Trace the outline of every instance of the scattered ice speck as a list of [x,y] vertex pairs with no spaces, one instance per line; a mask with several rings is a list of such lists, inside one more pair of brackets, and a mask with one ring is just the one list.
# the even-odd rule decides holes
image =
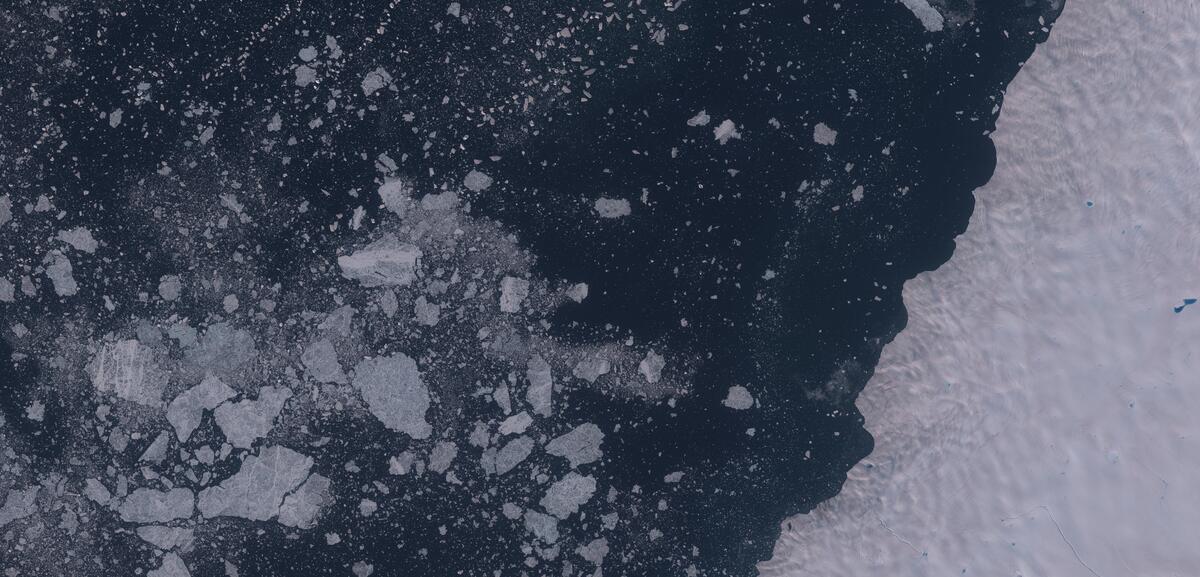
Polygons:
[[365,96],[370,96],[379,90],[392,85],[392,77],[383,67],[379,67],[374,70],[367,73],[364,77],[361,83],[362,90]]
[[222,516],[240,517],[257,521],[269,520],[278,514],[285,496],[299,486],[308,476],[313,463],[310,457],[282,446],[269,446],[262,449],[258,455],[251,455],[245,459],[237,473],[216,486],[205,489],[199,493],[198,508],[207,519]]
[[616,199],[601,197],[596,200],[594,204],[594,209],[600,217],[612,219],[627,216],[631,214],[631,205],[629,201],[625,199]]
[[480,192],[489,188],[493,183],[492,177],[478,170],[472,170],[467,173],[463,180],[463,184],[470,192]]
[[163,300],[170,301],[176,300],[181,296],[182,290],[182,285],[180,277],[176,275],[165,275],[160,278],[158,289],[158,293]]
[[163,550],[182,549],[188,549],[194,540],[194,532],[191,528],[156,525],[139,526],[136,530],[137,535],[145,541]]
[[172,552],[164,555],[162,563],[158,568],[147,573],[147,577],[191,577],[191,574],[183,560],[176,554]]
[[79,289],[77,282],[73,275],[73,266],[69,259],[63,254],[56,252],[52,252],[47,256],[48,264],[45,274],[52,282],[56,293],[60,296],[71,296],[77,294]]
[[422,255],[421,250],[415,246],[401,242],[394,235],[386,234],[380,239],[349,255],[338,257],[338,263],[342,271],[342,276],[351,280],[356,280],[365,287],[392,286],[406,286],[414,280],[419,260]]
[[37,511],[36,501],[39,488],[35,486],[24,489],[10,489],[5,498],[4,504],[0,508],[0,529],[12,522],[29,516]]
[[318,382],[328,382],[342,384],[346,384],[348,379],[337,358],[335,350],[331,342],[327,339],[319,339],[308,346],[302,354],[301,361],[311,377]]
[[331,483],[330,479],[314,472],[299,488],[284,499],[279,511],[278,522],[283,525],[300,529],[310,529],[314,527],[322,509],[332,502]]
[[125,498],[118,508],[118,512],[122,519],[128,522],[142,524],[165,523],[178,519],[185,519],[191,517],[194,509],[195,497],[191,490],[183,488],[178,488],[162,491],[149,488],[140,488],[135,490]]
[[943,30],[944,24],[944,18],[942,14],[926,0],[900,0],[921,22],[928,32],[937,32]]
[[379,305],[382,311],[388,318],[392,318],[398,310],[399,305],[398,300],[394,291],[390,289],[384,289],[379,297]]
[[219,378],[210,375],[203,379],[201,383],[180,394],[167,407],[167,420],[175,429],[177,438],[182,442],[186,442],[190,437],[192,433],[200,424],[203,411],[214,409],[222,403],[236,395],[235,391],[223,383]]
[[457,455],[458,451],[457,446],[452,442],[446,441],[437,442],[430,453],[428,469],[438,473],[444,473],[450,466]]
[[566,294],[572,300],[579,303],[586,299],[588,295],[588,285],[585,283],[577,283],[568,290]]
[[549,487],[544,497],[539,501],[539,505],[550,514],[561,519],[565,519],[578,511],[580,507],[589,501],[595,493],[597,483],[593,477],[580,475],[572,471]]
[[546,453],[567,459],[572,469],[576,468],[581,465],[599,460],[603,454],[600,448],[604,438],[604,434],[597,425],[590,423],[585,423],[554,439],[546,445]]
[[310,62],[317,57],[318,53],[316,48],[312,46],[307,46],[307,47],[300,49],[298,53],[299,58],[304,62]]
[[216,422],[224,434],[228,442],[236,448],[246,449],[251,447],[255,441],[269,434],[274,425],[274,421],[293,394],[291,390],[285,387],[268,386],[260,389],[257,400],[243,400],[236,403],[226,403],[217,407],[214,413]]
[[426,439],[433,430],[424,417],[430,405],[430,396],[413,359],[401,353],[397,353],[390,356],[365,359],[355,367],[353,385],[359,389],[371,413],[389,429],[405,433],[415,439]]
[[722,402],[723,405],[734,410],[745,410],[753,407],[755,401],[749,390],[745,387],[738,385],[734,385],[729,388],[726,398]]
[[643,360],[640,361],[638,369],[648,383],[653,384],[658,382],[661,378],[662,371],[665,366],[665,361],[663,357],[652,350],[649,350]]
[[57,236],[57,239],[68,244],[77,250],[88,253],[94,253],[98,247],[98,243],[88,229],[83,227],[77,227],[68,231],[60,231]]
[[719,141],[720,144],[724,145],[731,139],[740,139],[741,135],[737,128],[736,124],[731,119],[726,119],[713,130],[715,139]]
[[706,126],[710,123],[711,117],[707,114],[705,110],[701,110],[686,122],[689,127]]
[[507,313],[516,313],[520,312],[522,303],[529,296],[529,281],[525,279],[509,276],[505,276],[501,282],[501,292],[499,302],[500,311]]
[[136,338],[114,342],[106,343],[87,366],[87,371],[95,388],[101,392],[112,392],[122,399],[148,406],[160,406],[163,390],[170,376],[156,365],[153,349],[142,345]]
[[120,108],[118,108],[109,113],[108,117],[108,121],[111,128],[116,128],[121,124],[123,115],[123,110]]
[[294,71],[295,77],[294,82],[297,87],[305,87],[315,81],[316,77],[316,71],[313,67],[306,65],[299,65]]
[[823,145],[834,145],[838,136],[838,132],[824,123],[819,123],[814,126],[813,139],[815,143]]
[[558,521],[553,517],[537,511],[531,510],[526,510],[524,516],[524,524],[527,530],[547,544],[553,544],[558,541],[559,535],[557,525]]
[[527,364],[526,376],[529,383],[526,393],[526,400],[536,415],[550,416],[552,411],[553,379],[551,366],[539,355],[534,355]]

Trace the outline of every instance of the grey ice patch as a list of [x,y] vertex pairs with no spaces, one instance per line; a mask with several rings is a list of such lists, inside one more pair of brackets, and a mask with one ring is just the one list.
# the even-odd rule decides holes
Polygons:
[[34,486],[24,489],[11,489],[7,494],[3,505],[0,509],[0,528],[1,528],[16,520],[22,519],[31,515],[37,511],[36,502],[39,487]]
[[355,577],[370,577],[374,572],[374,566],[364,561],[357,561],[352,567],[352,572]]
[[724,145],[731,139],[740,139],[741,135],[737,128],[736,124],[731,119],[727,119],[713,129],[714,137],[720,144]]
[[139,526],[135,532],[143,540],[162,550],[183,549],[189,549],[194,540],[194,533],[192,528],[163,526],[159,525]]
[[430,404],[429,392],[422,380],[415,361],[401,352],[387,357],[365,359],[356,365],[353,385],[359,389],[370,410],[387,428],[404,433],[415,439],[426,439],[431,434],[431,425],[424,419]]
[[176,275],[165,275],[160,278],[157,290],[159,295],[163,300],[170,301],[176,300],[181,296],[182,290],[182,283],[180,277]]
[[123,116],[123,110],[120,108],[118,108],[109,113],[108,118],[108,122],[111,128],[115,128],[121,124]]
[[928,32],[937,32],[943,30],[944,24],[944,17],[937,9],[930,5],[929,0],[900,0],[921,22]]
[[253,335],[247,331],[235,328],[227,323],[218,323],[210,326],[194,347],[189,348],[186,352],[187,359],[202,369],[219,374],[232,372],[255,356],[256,350]]
[[419,296],[414,303],[414,317],[418,324],[425,326],[434,326],[439,322],[441,308],[438,304],[429,302],[425,296]]
[[581,546],[576,549],[577,554],[582,558],[596,566],[602,565],[604,559],[607,555],[609,551],[609,546],[606,538],[597,538],[585,546]]
[[147,462],[160,463],[166,456],[167,449],[169,444],[169,433],[164,431],[159,433],[151,444],[142,454],[139,458],[139,462]]
[[529,296],[529,281],[525,279],[509,276],[505,276],[501,282],[501,291],[499,305],[501,312],[510,313],[516,313],[520,312],[522,303]]
[[392,85],[392,77],[383,67],[379,67],[374,70],[367,73],[364,77],[361,83],[362,90],[365,96],[370,96],[379,90]]
[[473,192],[480,192],[489,188],[493,183],[492,177],[478,170],[472,170],[463,178],[463,186]]
[[315,527],[317,519],[322,509],[332,501],[331,489],[331,480],[319,474],[314,473],[294,492],[287,496],[280,507],[278,521],[281,525],[303,529],[310,529]]
[[554,439],[546,445],[546,453],[567,459],[573,469],[581,465],[599,460],[603,454],[600,448],[604,438],[604,434],[596,424],[586,423]]
[[284,497],[295,489],[307,478],[313,462],[311,458],[282,446],[270,446],[262,449],[259,454],[247,457],[237,472],[218,486],[205,489],[199,493],[198,509],[207,519],[222,516],[240,517],[256,521],[267,521],[279,514]]
[[864,186],[858,184],[851,192],[851,196],[853,201],[857,202],[861,201],[864,197],[865,191]]
[[310,344],[302,353],[301,360],[309,374],[313,379],[319,382],[328,382],[342,384],[346,384],[348,379],[338,360],[332,343],[327,339],[320,339]]
[[578,511],[580,507],[589,501],[595,493],[596,483],[594,477],[581,475],[572,471],[551,485],[539,503],[544,510],[560,519],[565,519]]
[[68,244],[77,250],[88,253],[94,253],[98,247],[98,243],[88,229],[83,227],[77,227],[68,231],[60,231],[57,236],[58,240]]
[[78,293],[79,288],[75,278],[73,276],[73,267],[69,259],[64,255],[56,251],[49,254],[46,259],[48,263],[45,273],[52,283],[56,293],[60,296],[71,296]]
[[707,126],[711,119],[704,109],[699,111],[699,112],[687,121],[687,125],[691,127],[703,126]]
[[182,442],[186,442],[201,422],[203,411],[214,409],[222,403],[236,395],[235,391],[226,385],[218,378],[210,375],[204,378],[201,383],[180,394],[168,405],[166,418],[175,430],[177,438]]
[[457,447],[454,442],[446,441],[439,441],[430,452],[428,469],[438,473],[444,473],[450,466],[457,455],[458,451]]
[[165,523],[178,519],[185,519],[191,517],[194,509],[195,497],[191,490],[181,488],[177,488],[164,491],[160,491],[148,488],[139,488],[132,492],[120,505],[117,510],[122,519],[128,522],[142,524],[150,524]]
[[12,202],[9,195],[0,196],[0,226],[7,224],[12,218],[12,211],[11,213]]
[[722,402],[723,405],[734,410],[746,410],[753,407],[755,401],[749,390],[745,387],[738,385],[734,385],[729,388],[726,398]]
[[112,494],[98,479],[90,478],[85,481],[84,495],[99,505],[107,505],[112,499]]
[[531,416],[523,410],[522,412],[511,416],[502,421],[499,427],[498,431],[500,435],[523,434],[527,428],[532,424],[533,420]]
[[312,46],[308,46],[299,50],[298,55],[301,61],[306,62],[311,62],[317,57],[318,53],[316,48]]
[[428,211],[440,211],[451,210],[458,206],[459,198],[457,194],[451,191],[434,194],[428,194],[423,197],[420,202],[422,209]]
[[573,377],[585,380],[593,384],[599,377],[609,373],[611,369],[611,363],[606,359],[599,357],[593,357],[578,362],[573,369]]
[[342,276],[348,279],[357,281],[365,287],[394,286],[406,286],[414,280],[419,260],[422,255],[421,250],[413,245],[401,242],[393,234],[385,234],[380,239],[349,255],[338,257],[338,263],[342,271]]
[[408,202],[411,198],[413,190],[411,185],[406,179],[388,178],[378,187],[378,194],[385,207],[390,211],[400,216],[404,216],[407,210]]
[[503,447],[496,453],[495,460],[495,473],[498,475],[503,475],[510,471],[530,456],[535,446],[534,439],[523,435],[514,439]]
[[665,366],[665,361],[663,357],[652,350],[649,350],[644,359],[640,361],[638,369],[648,383],[655,384],[660,380],[662,371]]
[[4,302],[11,303],[15,301],[15,285],[6,279],[0,277],[0,302]]
[[819,123],[814,126],[813,139],[815,143],[828,146],[836,143],[838,132],[824,123]]
[[176,554],[172,552],[164,555],[162,564],[158,568],[147,573],[147,577],[192,577],[184,561]]
[[558,541],[559,536],[557,525],[558,521],[554,517],[532,510],[527,510],[524,515],[524,524],[526,529],[547,544],[553,544]]
[[552,412],[553,378],[550,364],[539,355],[534,355],[527,364],[526,376],[529,382],[526,392],[526,401],[537,415],[550,416]]
[[225,403],[216,408],[214,415],[216,422],[230,444],[237,448],[246,449],[251,447],[255,441],[269,434],[274,425],[274,421],[293,394],[289,388],[268,386],[261,389],[257,400],[243,400],[236,403]]
[[594,202],[594,210],[601,218],[613,219],[631,215],[631,206],[628,200],[624,199],[616,199],[601,197]]
[[589,289],[587,283],[577,283],[567,290],[566,295],[572,300],[579,303],[587,298]]
[[306,87],[316,80],[316,71],[313,67],[306,65],[299,65],[294,71],[295,78],[294,81],[295,85],[299,87]]
[[86,368],[93,384],[97,390],[103,393],[111,392],[126,400],[148,406],[160,406],[161,396],[169,375],[158,367],[155,361],[153,349],[142,345],[136,338],[114,342],[105,343]]

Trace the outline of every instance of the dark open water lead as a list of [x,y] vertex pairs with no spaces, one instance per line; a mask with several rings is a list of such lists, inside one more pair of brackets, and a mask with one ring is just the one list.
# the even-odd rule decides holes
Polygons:
[[873,443],[854,404],[885,344],[905,325],[901,284],[947,259],[995,162],[990,138],[1006,86],[1062,9],[1058,0],[690,2],[476,3],[291,2],[21,3],[0,10],[5,33],[0,115],[0,306],[4,335],[0,377],[0,547],[5,577],[24,575],[751,575],[772,550],[782,521],[833,496]]

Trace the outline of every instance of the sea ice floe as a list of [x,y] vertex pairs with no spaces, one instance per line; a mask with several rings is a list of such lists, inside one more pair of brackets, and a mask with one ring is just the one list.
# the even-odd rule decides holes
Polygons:
[[167,523],[174,520],[192,517],[195,503],[195,497],[192,491],[184,488],[178,488],[162,491],[149,488],[138,488],[128,495],[116,509],[123,520],[133,523],[146,524]]
[[370,410],[387,428],[404,433],[416,439],[425,439],[431,434],[431,425],[424,419],[430,404],[429,393],[414,360],[401,352],[390,356],[365,359],[355,367],[353,385],[359,389]]
[[194,540],[194,532],[192,528],[157,525],[140,526],[136,530],[137,535],[145,541],[163,550],[182,549],[188,549]]
[[167,553],[163,558],[163,560],[159,568],[152,570],[147,573],[147,577],[190,577],[191,575],[186,565],[180,557],[174,553]]
[[224,384],[219,378],[209,375],[204,378],[201,383],[180,394],[168,405],[166,418],[176,431],[176,435],[180,442],[186,442],[201,422],[203,411],[214,409],[222,403],[236,395],[236,391]]
[[630,202],[626,199],[618,199],[602,197],[595,201],[593,207],[596,213],[602,218],[613,219],[631,215],[631,207]]
[[47,255],[45,274],[51,281],[56,293],[60,296],[71,296],[78,293],[79,287],[73,275],[73,267],[71,262],[64,254],[54,251]]
[[713,129],[714,137],[720,144],[724,145],[731,139],[740,139],[742,135],[737,129],[736,124],[730,119],[726,119],[719,125]]
[[98,244],[89,230],[83,227],[77,227],[73,229],[59,232],[57,236],[58,240],[68,244],[77,250],[87,253],[94,253],[98,247]]
[[365,287],[394,286],[406,286],[414,280],[419,261],[423,253],[416,246],[402,242],[391,234],[386,234],[379,239],[371,243],[362,249],[351,254],[338,257],[338,263],[345,278],[357,281]]
[[596,480],[590,476],[584,476],[572,471],[549,487],[539,504],[546,512],[560,519],[565,519],[578,511],[580,507],[589,501],[595,493],[596,487]]
[[834,145],[838,135],[838,131],[834,130],[824,123],[818,123],[814,126],[813,137],[814,142],[821,145]]
[[274,425],[274,421],[293,394],[291,390],[285,387],[268,386],[260,389],[257,400],[244,400],[234,403],[225,403],[217,407],[214,412],[215,420],[230,444],[237,448],[246,449],[251,447],[255,441],[269,434]]
[[558,520],[551,516],[534,510],[526,510],[524,514],[524,524],[526,529],[547,544],[553,544],[557,542],[559,535],[557,526]]
[[266,521],[278,515],[285,496],[301,485],[308,476],[313,463],[311,458],[288,448],[280,446],[269,446],[261,449],[258,455],[250,455],[243,462],[237,473],[217,485],[200,491],[197,507],[206,519],[221,516],[239,517],[257,521]]
[[487,189],[492,185],[493,181],[492,177],[484,173],[477,170],[472,170],[463,178],[463,186],[473,192],[480,192]]
[[726,398],[722,402],[723,405],[735,410],[744,410],[752,408],[755,401],[751,393],[745,386],[735,385],[729,388]]
[[321,510],[332,501],[331,486],[331,480],[314,472],[301,486],[292,493],[286,496],[279,510],[278,522],[286,526],[302,529],[310,529],[314,527]]
[[23,489],[10,489],[5,498],[3,506],[0,506],[0,528],[1,528],[16,520],[30,516],[37,511],[36,502],[39,487],[34,486]]
[[502,279],[500,286],[501,290],[499,302],[499,307],[501,312],[510,313],[516,313],[520,312],[522,303],[529,296],[529,281],[525,279],[509,276],[507,276]]
[[546,452],[551,455],[566,458],[572,468],[595,461],[601,458],[603,454],[600,448],[604,438],[604,434],[596,424],[586,423],[576,427],[568,432],[555,438],[546,445]]
[[342,384],[346,384],[348,379],[337,358],[335,350],[331,342],[327,339],[319,339],[309,345],[302,354],[301,361],[311,377],[316,381]]
[[160,406],[163,390],[169,378],[168,374],[157,366],[153,349],[143,345],[136,339],[127,339],[103,344],[86,368],[93,385],[98,391],[106,393],[110,392],[125,400],[148,406]]
[[535,413],[542,416],[550,416],[552,411],[553,378],[551,367],[547,361],[539,355],[534,355],[527,364],[526,377],[529,383],[526,393],[526,401]]

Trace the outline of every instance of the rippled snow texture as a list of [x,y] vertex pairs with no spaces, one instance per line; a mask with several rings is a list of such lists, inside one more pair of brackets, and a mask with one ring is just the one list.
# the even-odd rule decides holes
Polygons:
[[1194,489],[1200,474],[1200,376],[1200,309],[1172,310],[1200,292],[1200,45],[1200,7],[1187,0],[1095,2],[1074,0],[1009,90],[996,136],[1000,164],[992,181],[980,191],[971,223],[950,263],[907,284],[903,294],[911,316],[908,327],[885,351],[877,373],[858,402],[878,443],[874,453],[852,471],[843,493],[811,514],[793,518],[777,546],[775,558],[759,566],[763,575],[1171,576],[1194,575],[1200,566],[1200,495]]

